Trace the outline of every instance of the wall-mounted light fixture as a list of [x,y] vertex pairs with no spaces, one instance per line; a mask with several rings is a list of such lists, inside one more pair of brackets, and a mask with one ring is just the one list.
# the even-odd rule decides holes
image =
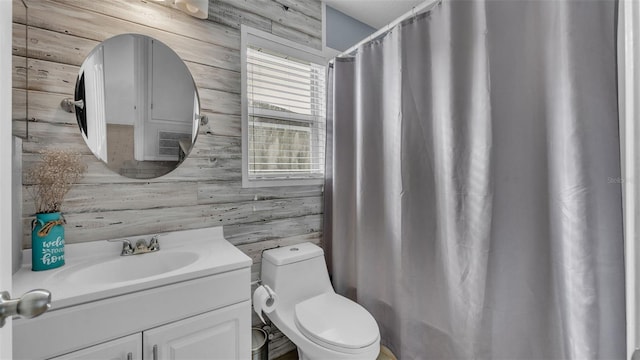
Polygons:
[[208,12],[209,0],[152,0],[159,4],[178,9],[192,16],[202,19],[208,19]]
[[184,12],[192,16],[202,19],[208,19],[208,12],[209,0],[175,0],[174,6]]

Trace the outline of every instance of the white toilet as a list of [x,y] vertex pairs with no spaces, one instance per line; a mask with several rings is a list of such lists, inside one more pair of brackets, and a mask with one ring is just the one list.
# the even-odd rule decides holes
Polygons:
[[279,329],[297,346],[300,360],[329,360],[352,359],[375,360],[380,350],[380,340],[379,329],[375,320],[370,313],[357,303],[335,293],[329,280],[323,250],[311,242],[264,251],[262,257],[262,283],[269,286],[278,297],[279,302],[275,309],[267,315],[275,325]]

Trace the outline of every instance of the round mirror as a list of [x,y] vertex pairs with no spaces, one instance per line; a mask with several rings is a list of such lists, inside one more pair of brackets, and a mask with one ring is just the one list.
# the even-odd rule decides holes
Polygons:
[[200,119],[199,99],[194,81],[187,67],[175,52],[158,40],[139,34],[124,34],[107,39],[92,50],[80,68],[75,90],[76,118],[85,141],[96,157],[106,164],[108,168],[124,176],[139,179],[155,178],[166,174],[175,169],[187,156],[195,143]]

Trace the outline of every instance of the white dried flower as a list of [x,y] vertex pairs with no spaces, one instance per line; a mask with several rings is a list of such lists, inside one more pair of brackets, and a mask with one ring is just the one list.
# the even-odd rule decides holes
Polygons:
[[53,149],[47,149],[42,151],[42,161],[27,171],[27,179],[35,185],[28,187],[28,191],[32,196],[34,200],[37,213],[51,213],[61,211],[62,201],[74,183],[81,179],[87,168],[80,154],[65,150]]

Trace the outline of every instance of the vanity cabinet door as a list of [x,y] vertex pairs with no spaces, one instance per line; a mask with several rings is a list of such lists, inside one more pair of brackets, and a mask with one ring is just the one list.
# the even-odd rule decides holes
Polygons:
[[84,360],[88,359],[97,360],[138,360],[142,359],[142,333],[139,333],[107,342],[57,357],[50,359],[53,360]]
[[205,359],[244,360],[251,358],[250,351],[251,346],[250,339],[250,320],[251,310],[250,300],[165,325],[143,332],[144,354],[144,360],[173,359]]

